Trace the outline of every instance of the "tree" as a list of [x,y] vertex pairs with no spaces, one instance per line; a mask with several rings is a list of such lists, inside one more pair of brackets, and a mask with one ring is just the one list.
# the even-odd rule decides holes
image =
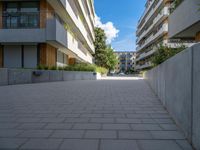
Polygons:
[[107,56],[108,58],[107,67],[110,71],[115,69],[115,67],[118,63],[118,61],[117,57],[114,52],[114,51],[110,45],[108,46],[107,47]]
[[103,30],[100,28],[95,28],[95,43],[94,41],[95,49],[95,54],[94,56],[95,60],[95,64],[98,66],[106,68],[110,70],[110,71],[113,70],[118,62],[116,55],[115,56],[114,51],[110,45],[106,45],[106,38],[104,30]]
[[104,32],[105,31],[100,28],[95,28],[95,43],[94,41],[95,49],[95,54],[94,56],[95,60],[95,64],[99,66],[107,68],[106,63],[107,65],[108,60],[107,56],[107,52],[105,51],[107,51],[106,47],[107,49],[106,40],[106,36]]
[[156,66],[162,63],[168,59],[172,57],[178,53],[184,50],[185,49],[187,48],[183,45],[180,46],[175,48],[170,48],[172,47],[166,46],[161,45],[157,47],[155,55],[152,57],[151,61],[154,65],[155,66]]

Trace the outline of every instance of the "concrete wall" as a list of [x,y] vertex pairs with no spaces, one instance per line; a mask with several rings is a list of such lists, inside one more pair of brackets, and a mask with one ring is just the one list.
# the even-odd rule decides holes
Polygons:
[[[185,37],[183,36],[190,37],[195,37],[195,34],[198,32],[194,32],[195,30],[199,31],[199,25],[196,26],[196,30],[195,27],[191,30],[189,30],[188,31],[189,27],[194,26],[195,22],[196,23],[200,21],[200,12],[198,11],[199,7],[199,0],[184,0],[175,10],[169,17],[169,37],[172,38],[175,36],[179,37],[180,36]],[[182,32],[182,30],[184,34],[180,35],[177,35]],[[187,32],[185,31],[186,29],[188,30]]]
[[176,122],[181,128],[188,139],[193,145],[197,150],[200,150],[200,91],[200,44],[197,44],[190,48],[189,48],[173,57],[157,67],[149,71],[145,75],[146,80],[158,96],[163,104],[167,109]]
[[0,69],[0,86],[5,85],[25,84],[32,83],[51,82],[59,81],[63,81],[82,80],[95,80],[99,79],[99,73],[95,74],[92,72],[84,72],[66,71],[60,71],[54,70],[56,71],[50,70],[40,70],[22,69]]

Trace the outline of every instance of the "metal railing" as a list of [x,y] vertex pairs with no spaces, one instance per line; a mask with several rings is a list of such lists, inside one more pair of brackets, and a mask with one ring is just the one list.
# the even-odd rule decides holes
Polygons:
[[3,12],[2,19],[3,17],[3,28],[38,28],[40,23],[40,13],[39,11],[37,12]]

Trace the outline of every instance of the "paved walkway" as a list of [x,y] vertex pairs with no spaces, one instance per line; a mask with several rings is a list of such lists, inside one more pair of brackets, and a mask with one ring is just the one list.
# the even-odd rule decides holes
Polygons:
[[190,150],[192,149],[174,123],[155,95],[144,81],[136,78],[127,80],[113,80],[92,81],[79,81],[65,82],[23,85],[0,87],[0,149],[47,150],[51,149],[55,150],[59,149],[64,150]]

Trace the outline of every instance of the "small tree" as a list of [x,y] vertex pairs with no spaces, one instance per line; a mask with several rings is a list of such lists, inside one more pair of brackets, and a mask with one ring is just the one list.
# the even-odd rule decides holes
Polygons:
[[95,64],[99,66],[107,68],[107,65],[106,65],[108,61],[106,49],[107,48],[106,41],[106,36],[104,32],[105,31],[100,28],[95,28],[95,43],[94,41],[95,49],[95,53],[94,57],[95,59]]
[[94,41],[95,49],[95,54],[94,56],[95,60],[95,64],[98,66],[103,67],[110,70],[114,70],[115,67],[118,62],[116,55],[115,56],[114,51],[110,45],[106,45],[106,38],[104,30],[103,30],[100,28],[95,28],[95,43]]
[[157,47],[155,55],[153,56],[151,61],[154,65],[155,66],[156,66],[162,63],[168,59],[172,57],[178,53],[184,50],[185,49],[187,48],[183,45],[180,46],[176,48],[172,48],[168,46],[165,46],[161,45]]
[[107,47],[107,56],[108,58],[107,67],[109,70],[110,71],[115,69],[115,67],[118,63],[118,61],[117,57],[114,53],[114,51],[110,45],[108,46]]

